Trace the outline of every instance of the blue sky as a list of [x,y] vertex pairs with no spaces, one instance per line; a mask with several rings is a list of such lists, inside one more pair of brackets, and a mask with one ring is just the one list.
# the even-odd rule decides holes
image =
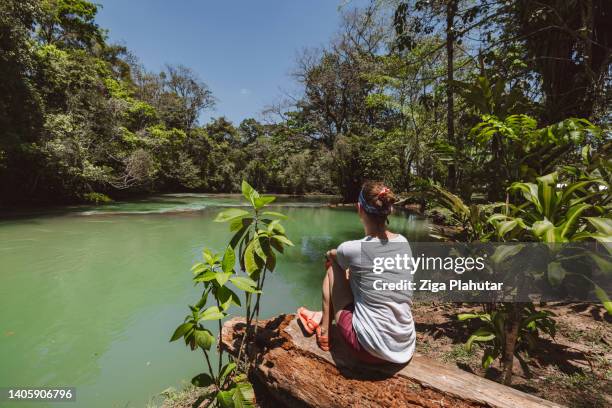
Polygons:
[[[339,12],[340,0],[241,0],[166,0],[95,0],[102,6],[96,22],[103,28],[108,29],[111,42],[124,44],[138,57],[148,70],[160,71],[165,63],[182,64],[192,68],[209,86],[218,100],[215,111],[204,112],[200,120],[205,123],[213,116],[224,115],[236,124],[246,117],[260,118],[260,113],[264,107],[279,100],[284,91],[295,92],[297,86],[290,76],[298,51],[305,47],[316,47],[326,44],[337,31],[340,18]],[[353,0],[348,6],[363,4],[363,1]]]

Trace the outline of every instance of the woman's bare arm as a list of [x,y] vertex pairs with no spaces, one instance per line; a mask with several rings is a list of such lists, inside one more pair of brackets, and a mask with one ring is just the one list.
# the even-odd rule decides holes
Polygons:
[[[326,255],[327,259],[336,264],[339,265],[337,261],[337,250],[335,249],[330,249],[332,250],[327,251]],[[347,280],[349,280],[350,276],[350,270],[347,268],[345,271],[345,275]]]

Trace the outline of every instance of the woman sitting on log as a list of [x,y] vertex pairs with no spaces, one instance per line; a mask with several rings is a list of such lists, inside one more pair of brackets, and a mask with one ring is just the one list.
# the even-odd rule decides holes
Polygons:
[[332,318],[336,320],[336,325],[345,344],[359,360],[368,363],[407,363],[414,353],[416,336],[414,323],[411,311],[411,293],[407,291],[388,291],[376,290],[376,281],[405,282],[412,279],[411,269],[387,268],[383,271],[375,269],[376,259],[394,258],[398,254],[411,258],[410,248],[405,237],[387,230],[388,218],[396,199],[392,191],[381,182],[366,182],[361,189],[357,206],[359,216],[364,227],[366,236],[359,240],[348,241],[327,252],[326,273],[322,287],[322,312],[314,312],[302,307],[298,311],[298,316],[304,328],[309,334],[316,333],[317,343],[322,350],[328,351],[330,347],[328,335]]

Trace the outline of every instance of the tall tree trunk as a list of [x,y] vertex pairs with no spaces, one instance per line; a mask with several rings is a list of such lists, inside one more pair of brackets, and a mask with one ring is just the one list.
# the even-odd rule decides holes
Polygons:
[[447,63],[447,135],[449,144],[455,147],[455,152],[453,161],[449,168],[448,177],[448,184],[451,191],[456,190],[457,180],[457,165],[458,158],[454,125],[454,94],[453,90],[454,70],[454,20],[457,9],[457,5],[456,0],[448,0],[446,7],[446,41]]
[[518,337],[521,313],[521,303],[513,303],[511,306],[506,322],[506,326],[505,341],[502,359],[503,369],[503,384],[507,385],[511,385],[513,372],[514,354]]

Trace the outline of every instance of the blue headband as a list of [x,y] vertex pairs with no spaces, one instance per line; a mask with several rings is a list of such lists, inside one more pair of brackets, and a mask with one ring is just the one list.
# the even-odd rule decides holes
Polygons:
[[366,201],[363,189],[360,192],[359,197],[358,199],[359,203],[366,213],[374,215],[388,215],[390,211],[383,210],[371,205]]

